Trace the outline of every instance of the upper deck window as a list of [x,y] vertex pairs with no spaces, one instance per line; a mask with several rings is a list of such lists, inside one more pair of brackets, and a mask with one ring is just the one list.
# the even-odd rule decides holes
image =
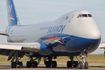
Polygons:
[[77,17],[77,18],[82,17],[92,17],[92,15],[90,14],[79,14]]

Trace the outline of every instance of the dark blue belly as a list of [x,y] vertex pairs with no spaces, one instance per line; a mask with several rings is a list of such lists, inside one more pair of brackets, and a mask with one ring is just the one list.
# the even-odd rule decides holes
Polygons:
[[[35,53],[34,57],[35,56],[40,56],[42,57],[47,56],[45,57],[52,56],[76,56],[80,54],[85,48],[89,54],[90,53],[97,49],[99,44],[100,44],[100,40],[102,39],[91,39],[79,37],[67,35],[61,35],[63,36],[58,36],[60,37],[56,36],[62,40],[61,42],[56,42],[52,45],[48,46],[48,48],[39,52],[40,53]],[[61,43],[62,42],[64,43]]]

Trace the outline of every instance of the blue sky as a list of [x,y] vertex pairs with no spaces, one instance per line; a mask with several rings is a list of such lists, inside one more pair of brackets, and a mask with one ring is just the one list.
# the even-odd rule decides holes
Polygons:
[[[31,24],[38,22],[46,21],[51,20],[53,20],[63,15],[63,14],[67,14],[65,13],[76,10],[86,10],[90,12],[93,16],[95,21],[96,21],[96,23],[100,30],[102,37],[102,42],[105,42],[105,0],[14,0],[15,5],[18,16],[20,21],[22,25]],[[7,10],[6,4],[6,0],[0,0],[0,31],[5,31],[6,26],[8,25]],[[0,36],[0,42],[6,42],[6,37],[2,36]],[[99,50],[99,49],[94,52],[95,53],[103,53],[103,50]]]

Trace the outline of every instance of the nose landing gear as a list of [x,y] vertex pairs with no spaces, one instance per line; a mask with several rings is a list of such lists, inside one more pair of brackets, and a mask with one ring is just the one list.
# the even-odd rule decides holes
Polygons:
[[82,61],[79,62],[78,67],[80,69],[84,69],[82,68],[87,69],[88,69],[88,62],[85,61],[85,58],[82,58]]
[[88,69],[88,63],[85,58],[87,55],[87,53],[82,52],[82,57],[79,61],[78,68],[80,69],[84,69],[82,68],[87,69]]

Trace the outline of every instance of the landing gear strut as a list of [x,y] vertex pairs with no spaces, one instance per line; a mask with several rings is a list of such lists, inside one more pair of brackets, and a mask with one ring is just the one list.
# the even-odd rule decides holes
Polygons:
[[[18,55],[18,51],[15,52],[17,53],[15,53],[11,62],[11,68],[22,68],[23,66],[22,62],[19,62]],[[16,61],[14,63],[14,61],[16,57]]]

